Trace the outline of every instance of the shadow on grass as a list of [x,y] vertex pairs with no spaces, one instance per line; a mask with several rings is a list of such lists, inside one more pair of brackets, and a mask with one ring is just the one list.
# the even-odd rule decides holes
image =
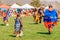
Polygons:
[[28,23],[31,25],[33,25],[34,24],[34,25],[39,23]]
[[50,35],[48,32],[37,32],[37,34],[45,34]]
[[5,24],[0,24],[0,26],[5,26]]
[[8,35],[11,37],[17,37],[14,35]]

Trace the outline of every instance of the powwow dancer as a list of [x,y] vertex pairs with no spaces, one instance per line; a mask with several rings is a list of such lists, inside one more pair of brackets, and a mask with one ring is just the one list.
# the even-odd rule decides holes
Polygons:
[[58,14],[57,13],[55,9],[54,10],[52,5],[49,5],[49,8],[45,10],[44,15],[44,23],[47,29],[48,29],[49,35],[51,33],[51,29],[56,25],[57,25]]

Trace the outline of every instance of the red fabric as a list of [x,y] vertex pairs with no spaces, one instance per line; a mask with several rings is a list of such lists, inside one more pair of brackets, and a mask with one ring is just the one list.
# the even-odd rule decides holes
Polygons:
[[7,13],[3,12],[3,17],[6,17],[7,15]]
[[44,22],[45,27],[49,29],[52,28],[52,23],[54,26],[57,25],[57,22]]
[[52,24],[52,22],[44,22],[45,27],[48,28],[52,28],[52,26],[48,27],[50,26],[47,26]]

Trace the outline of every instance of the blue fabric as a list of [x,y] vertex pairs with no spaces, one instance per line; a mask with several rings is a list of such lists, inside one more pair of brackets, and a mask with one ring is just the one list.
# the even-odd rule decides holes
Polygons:
[[57,22],[58,16],[58,15],[55,9],[54,9],[51,11],[50,12],[47,8],[44,13],[44,22]]
[[9,11],[8,14],[9,18],[11,14]]
[[20,24],[20,19],[17,19],[16,22],[16,24]]
[[16,31],[19,31],[19,28],[21,27],[16,27]]
[[20,18],[16,19],[18,20],[15,19],[16,22],[15,27],[16,31],[19,31],[20,27]]

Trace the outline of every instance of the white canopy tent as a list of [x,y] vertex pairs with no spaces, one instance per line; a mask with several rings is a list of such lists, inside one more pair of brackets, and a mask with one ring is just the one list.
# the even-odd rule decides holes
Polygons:
[[44,11],[50,7],[46,6],[44,10]]
[[48,5],[47,7],[46,5],[45,10],[48,9]]
[[15,3],[10,7],[13,8],[20,8],[22,7]]
[[28,5],[30,4],[26,4],[22,6],[22,8],[29,9],[33,8],[35,7]]

